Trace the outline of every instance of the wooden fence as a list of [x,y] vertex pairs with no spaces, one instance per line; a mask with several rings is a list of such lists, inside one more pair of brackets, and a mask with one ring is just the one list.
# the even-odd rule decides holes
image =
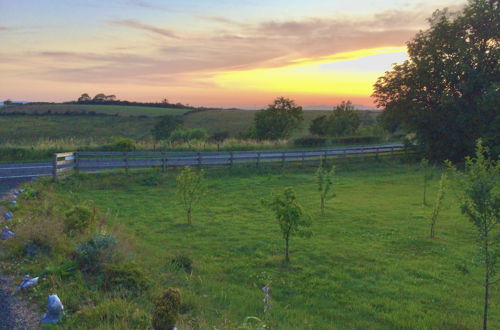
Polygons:
[[257,167],[268,165],[276,165],[284,167],[288,164],[292,164],[303,167],[311,163],[316,164],[321,157],[325,162],[334,161],[347,161],[353,159],[360,159],[386,157],[394,157],[406,152],[402,145],[388,145],[386,146],[376,146],[345,148],[341,149],[307,150],[261,151],[202,152],[71,152],[54,154],[52,174],[54,181],[60,174],[67,173],[71,170],[86,172],[93,172],[121,168],[127,172],[131,169],[157,167],[165,171],[169,168],[183,166],[232,166],[242,164],[253,165]]

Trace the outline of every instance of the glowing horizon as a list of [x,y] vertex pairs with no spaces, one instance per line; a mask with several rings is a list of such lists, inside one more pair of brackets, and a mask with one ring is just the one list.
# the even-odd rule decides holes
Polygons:
[[172,1],[167,4],[159,0],[138,0],[82,1],[51,0],[52,7],[34,0],[0,1],[0,38],[3,46],[0,52],[0,100],[10,99],[22,101],[72,101],[84,92],[93,95],[98,93],[113,94],[124,100],[157,102],[167,97],[168,101],[203,106],[242,107],[266,106],[277,96],[290,97],[302,105],[334,105],[345,99],[366,106],[374,105],[370,97],[374,83],[392,64],[406,59],[405,42],[412,38],[418,30],[426,28],[426,20],[436,8],[456,6],[451,0],[444,0],[437,4],[430,0],[424,0],[417,5],[410,5],[404,0],[357,1],[357,5],[338,1],[326,2],[312,0],[307,3],[297,0],[254,0],[235,5],[225,2],[213,3],[206,0]]

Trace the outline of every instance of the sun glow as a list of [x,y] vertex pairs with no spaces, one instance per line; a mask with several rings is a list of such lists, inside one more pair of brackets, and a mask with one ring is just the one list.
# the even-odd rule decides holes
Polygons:
[[[346,52],[318,58],[301,58],[292,60],[286,65],[276,68],[264,68],[221,72],[214,75],[213,80],[216,84],[225,89],[240,90],[248,90],[273,91],[279,93],[295,93],[315,95],[342,95],[365,96],[371,94],[374,83],[381,73],[380,69],[372,70],[365,65],[374,62],[377,55],[394,54],[402,57],[405,52],[405,47],[382,47],[384,48],[363,49],[350,52]],[[351,64],[352,70],[345,70],[334,64],[343,61],[342,66]],[[358,62],[366,64],[357,66]]]

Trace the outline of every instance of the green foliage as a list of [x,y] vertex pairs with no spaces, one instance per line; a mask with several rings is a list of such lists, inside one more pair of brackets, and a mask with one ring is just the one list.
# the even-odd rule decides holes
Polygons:
[[103,265],[104,285],[105,290],[129,290],[137,293],[146,290],[149,285],[143,270],[137,263],[130,261],[121,261],[113,263],[108,263]]
[[183,121],[181,117],[177,116],[168,115],[160,117],[160,119],[155,125],[151,131],[152,135],[153,135],[154,139],[158,141],[168,139],[175,130],[182,125]]
[[177,255],[170,261],[171,265],[178,269],[186,271],[187,273],[191,273],[192,271],[192,261],[188,256],[184,255]]
[[282,97],[279,97],[266,109],[255,113],[254,122],[255,134],[257,139],[266,140],[276,140],[286,138],[290,136],[294,130],[298,128],[303,120],[303,112],[302,107],[296,105],[294,101],[290,99]]
[[27,189],[26,187],[24,194],[23,192],[22,197],[26,200],[36,200],[39,196],[41,194],[37,190],[30,187],[28,187]]
[[500,253],[500,234],[497,226],[500,221],[500,194],[498,190],[500,163],[490,158],[488,148],[484,146],[481,140],[477,140],[475,158],[466,157],[465,170],[463,174],[459,176],[459,181],[462,192],[461,201],[461,207],[462,213],[466,215],[478,231],[478,237],[481,248],[481,255],[484,265],[484,286],[485,290],[484,301],[483,329],[486,329],[488,320],[489,292],[489,288],[497,271],[496,267],[496,263]]
[[429,219],[430,221],[430,237],[432,240],[435,236],[435,230],[439,213],[441,210],[447,188],[447,173],[443,173],[440,180],[439,185],[438,191],[436,197],[436,201],[435,201],[433,209]]
[[152,325],[155,330],[170,330],[175,327],[178,318],[181,301],[181,297],[179,289],[169,288],[164,294],[158,297],[155,302],[155,307],[153,313],[152,321]]
[[309,136],[305,137],[298,138],[294,140],[294,144],[297,146],[318,147],[325,146],[327,142],[327,139],[323,137]]
[[426,196],[427,191],[428,183],[433,177],[435,168],[430,163],[429,165],[429,160],[425,158],[423,158],[420,163],[420,167],[423,172],[423,205],[425,206],[427,205]]
[[96,305],[88,305],[83,307],[76,315],[75,319],[68,326],[68,328],[75,329],[85,328],[100,329],[148,329],[150,326],[150,315],[136,302],[120,298],[110,298],[103,301]]
[[378,106],[384,109],[384,116],[388,122],[387,129],[398,121],[406,130],[416,133],[419,144],[423,152],[431,159],[449,159],[461,161],[465,155],[471,155],[474,150],[474,142],[477,138],[485,137],[490,145],[498,144],[500,137],[500,111],[498,106],[500,77],[498,73],[500,68],[499,59],[500,46],[498,34],[500,23],[499,2],[490,0],[471,0],[460,12],[452,13],[446,10],[436,11],[430,19],[430,29],[420,32],[408,44],[409,59],[401,64],[394,65],[391,71],[378,79],[374,87],[374,96]]
[[97,233],[90,239],[80,244],[75,251],[75,255],[80,269],[85,272],[95,272],[100,270],[104,264],[113,260],[114,254],[114,248],[116,247],[117,241],[115,237],[106,233]]
[[204,182],[204,173],[203,169],[198,172],[192,170],[191,167],[184,167],[176,178],[177,186],[178,191],[179,191],[182,204],[186,212],[188,225],[192,225],[192,212],[193,208],[200,200],[203,196],[205,192],[206,188]]
[[194,140],[205,141],[208,137],[206,130],[198,128],[194,128],[196,129],[177,129],[171,133],[169,140],[172,142],[188,142]]
[[352,105],[350,101],[344,101],[334,109],[332,113],[327,116],[325,115],[318,117],[312,121],[309,130],[312,134],[323,136],[343,136],[352,134],[357,130],[361,123],[359,115]]
[[110,148],[114,151],[123,151],[125,152],[132,151],[136,150],[136,145],[134,140],[129,138],[118,137],[114,137],[113,140],[112,145],[111,143]]
[[320,204],[321,214],[324,215],[325,201],[327,198],[336,196],[335,192],[330,194],[330,189],[333,183],[333,177],[335,174],[335,166],[332,166],[330,171],[323,167],[323,158],[321,158],[319,167],[316,172],[316,179],[320,196]]
[[289,240],[291,236],[296,235],[307,237],[311,236],[312,232],[306,229],[306,228],[311,226],[311,219],[307,216],[305,214],[302,207],[296,199],[294,188],[287,187],[284,191],[283,195],[273,195],[269,201],[263,201],[263,204],[270,208],[274,213],[279,225],[282,234],[285,241],[285,262],[289,262]]
[[66,212],[64,222],[65,226],[64,230],[68,235],[73,236],[85,233],[94,230],[97,223],[96,208],[91,208],[85,205],[81,204],[79,205],[75,205],[70,211]]

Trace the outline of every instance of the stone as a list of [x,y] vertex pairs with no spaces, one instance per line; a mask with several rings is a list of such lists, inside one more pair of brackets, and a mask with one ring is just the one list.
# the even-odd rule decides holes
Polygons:
[[25,189],[20,189],[19,188],[18,193],[24,193],[25,191]]
[[3,215],[5,220],[11,220],[13,217],[13,213],[9,211],[7,213],[6,211]]
[[10,201],[9,204],[15,206],[17,205],[17,202],[15,201]]
[[39,277],[32,278],[31,279],[29,275],[25,275],[23,278],[23,282],[20,284],[18,288],[21,289],[26,289],[37,284],[39,279]]
[[47,313],[44,314],[42,320],[41,319],[41,324],[56,324],[60,322],[63,316],[64,312],[64,307],[61,302],[59,298],[56,294],[53,294],[48,296],[47,307]]
[[6,240],[14,236],[16,234],[10,230],[8,226],[5,226],[2,231],[1,239],[4,240]]

